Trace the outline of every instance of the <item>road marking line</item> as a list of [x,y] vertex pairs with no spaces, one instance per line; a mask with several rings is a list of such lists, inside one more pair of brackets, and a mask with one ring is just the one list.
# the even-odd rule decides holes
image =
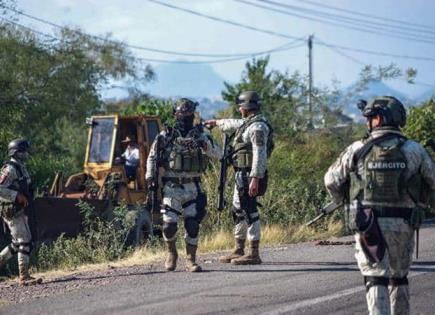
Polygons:
[[[348,289],[347,289],[328,295],[311,299],[308,299],[297,302],[290,305],[285,305],[276,309],[267,311],[262,314],[264,315],[279,315],[298,310],[300,309],[329,301],[343,297],[357,293],[361,291],[365,291],[365,286],[360,286]],[[412,278],[416,276],[423,275],[429,273],[429,271],[419,271],[415,272],[411,272],[408,278]],[[424,268],[433,271],[435,270],[435,268],[429,267]]]

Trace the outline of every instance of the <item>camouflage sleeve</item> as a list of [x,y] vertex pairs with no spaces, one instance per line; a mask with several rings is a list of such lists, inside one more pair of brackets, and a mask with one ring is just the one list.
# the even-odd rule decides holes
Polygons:
[[225,133],[229,133],[233,132],[243,124],[243,119],[218,119],[216,122],[218,129]]
[[17,191],[8,188],[18,176],[17,175],[16,171],[13,167],[9,165],[5,165],[2,169],[0,175],[0,198],[1,198],[7,201],[14,202],[16,198],[17,192]]
[[220,159],[222,155],[222,151],[220,147],[216,141],[212,138],[210,134],[206,133],[204,133],[202,137],[203,137],[203,139],[206,143],[206,147],[205,153],[209,158],[214,159]]
[[154,141],[151,146],[148,157],[147,156],[146,171],[145,177],[147,181],[148,180],[153,179],[155,172],[156,174],[157,166],[158,153],[157,150],[157,144],[159,137],[160,137],[164,136],[164,132],[161,132],[159,135]]
[[328,192],[336,203],[342,202],[344,198],[346,193],[344,185],[345,185],[349,178],[350,170],[352,163],[353,157],[357,149],[361,148],[364,144],[360,141],[356,141],[342,152],[338,158],[329,168],[324,177],[324,183],[326,188]]
[[260,178],[264,177],[267,165],[267,139],[269,134],[269,130],[266,124],[258,122],[252,124],[247,130],[249,138],[252,144],[253,153],[251,170],[250,177],[256,177]]

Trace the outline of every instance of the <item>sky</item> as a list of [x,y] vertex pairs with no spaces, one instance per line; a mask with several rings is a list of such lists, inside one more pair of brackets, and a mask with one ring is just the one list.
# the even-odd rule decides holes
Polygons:
[[[83,31],[96,35],[111,33],[113,38],[129,44],[173,51],[212,54],[229,54],[250,53],[272,49],[294,41],[290,37],[307,38],[310,34],[314,35],[313,54],[313,77],[315,85],[329,86],[333,80],[338,80],[343,87],[352,84],[357,78],[363,64],[387,65],[393,62],[402,68],[415,67],[418,72],[416,81],[423,84],[410,85],[401,80],[387,82],[391,86],[414,98],[424,92],[435,87],[435,61],[427,61],[378,56],[343,50],[333,50],[320,44],[324,43],[392,54],[418,56],[435,58],[435,22],[432,15],[435,10],[435,1],[419,0],[410,1],[406,0],[312,0],[312,4],[299,0],[274,0],[270,1],[242,0],[158,0],[166,3],[264,30],[274,31],[274,35],[230,25],[163,6],[149,0],[46,0],[42,1],[30,0],[17,0],[17,5],[23,12],[61,25],[80,27]],[[380,27],[370,32],[361,32],[348,27],[344,28],[248,5],[247,2],[289,12],[288,8],[273,6],[272,2],[298,8],[295,14],[308,15],[301,11],[305,9],[320,11],[320,14],[333,14],[360,19],[367,19],[362,16],[350,15],[346,12],[329,10],[325,5],[386,18],[377,19],[378,23],[390,23],[387,19],[401,20],[407,23],[423,24],[433,28],[413,36],[427,36],[432,43],[417,42],[406,39],[394,38],[390,35],[379,35]],[[290,72],[297,70],[303,73],[308,73],[308,46],[301,41],[300,47],[274,53],[270,57],[270,68]],[[225,81],[236,82],[240,79],[245,63],[248,59],[210,65]],[[136,57],[171,60],[204,60],[217,59],[186,56],[182,57],[131,49]],[[46,32],[54,32],[54,28],[22,16],[19,23]],[[408,24],[400,24],[394,31],[396,36],[400,36],[400,27],[419,28]],[[151,66],[158,67],[160,62],[151,62]]]

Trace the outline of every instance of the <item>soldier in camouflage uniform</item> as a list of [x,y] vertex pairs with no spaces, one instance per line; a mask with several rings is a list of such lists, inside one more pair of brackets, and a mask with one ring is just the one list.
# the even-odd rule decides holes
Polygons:
[[14,254],[18,254],[19,279],[19,283],[23,285],[29,285],[43,282],[42,279],[36,279],[30,276],[29,271],[29,257],[32,246],[31,234],[28,223],[28,218],[25,213],[25,209],[28,205],[32,197],[30,193],[31,180],[25,165],[28,155],[29,143],[25,140],[14,140],[9,143],[8,148],[8,153],[10,160],[2,167],[0,178],[0,213],[2,218],[10,231],[12,239],[12,243],[3,249],[0,253],[0,269]]
[[175,270],[178,256],[176,248],[176,237],[178,217],[184,212],[184,224],[186,232],[185,238],[187,257],[187,270],[193,272],[201,271],[201,267],[196,262],[196,256],[199,228],[200,223],[206,214],[207,198],[201,186],[201,176],[207,167],[209,158],[219,159],[221,155],[221,150],[208,133],[205,133],[201,125],[194,125],[194,115],[195,109],[198,104],[188,99],[183,98],[175,103],[174,112],[176,122],[173,128],[168,128],[160,133],[152,145],[147,162],[146,178],[150,189],[155,189],[158,179],[155,175],[158,167],[164,168],[163,183],[163,202],[161,210],[163,214],[163,236],[167,246],[168,255],[165,264],[166,270],[171,271]]
[[[434,164],[428,152],[417,142],[406,139],[400,131],[406,122],[406,112],[402,104],[394,97],[387,96],[376,98],[361,108],[367,120],[368,132],[367,137],[350,145],[330,168],[325,175],[325,186],[336,203],[347,199],[349,215],[349,226],[356,231],[356,258],[366,286],[366,298],[370,314],[410,314],[408,281],[407,276],[412,260],[414,228],[418,228],[422,217],[420,207],[424,194],[429,195],[435,188],[435,177]],[[422,190],[417,187],[427,187]]]
[[[235,169],[235,183],[232,212],[235,225],[234,235],[235,239],[235,248],[231,254],[220,257],[220,261],[237,265],[250,264],[262,264],[259,253],[260,233],[260,224],[257,203],[257,196],[265,193],[267,178],[266,166],[270,148],[272,128],[260,110],[260,99],[256,91],[245,91],[239,95],[237,102],[242,119],[227,119],[211,120],[204,122],[211,126],[216,126],[223,132],[232,134],[233,140],[233,151],[232,162]],[[245,244],[247,238],[250,244],[250,252],[245,254]]]

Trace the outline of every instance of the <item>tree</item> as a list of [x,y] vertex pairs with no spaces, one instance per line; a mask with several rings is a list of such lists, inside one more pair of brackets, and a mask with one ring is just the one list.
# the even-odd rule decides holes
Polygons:
[[304,124],[302,114],[305,104],[303,100],[307,92],[305,81],[307,80],[297,72],[291,75],[274,70],[268,71],[267,67],[269,62],[269,57],[254,59],[246,63],[246,68],[242,75],[240,82],[233,85],[227,82],[224,83],[225,89],[222,93],[223,99],[229,103],[233,114],[237,113],[237,108],[236,100],[238,95],[245,90],[254,90],[258,92],[262,101],[262,110],[268,117],[271,121],[275,129],[279,133],[290,133]]
[[415,140],[423,144],[427,143],[427,141],[431,139],[435,140],[435,99],[431,99],[417,107],[412,107],[409,112],[407,119],[407,122],[403,130],[406,136]]
[[150,67],[141,63],[135,59],[122,43],[113,42],[108,35],[103,39],[94,38],[83,34],[80,30],[62,29],[56,38],[48,39],[9,23],[2,23],[0,28],[0,149],[4,153],[7,143],[12,139],[22,137],[31,140],[35,159],[40,164],[52,162],[56,166],[60,160],[65,161],[61,166],[71,172],[82,165],[85,142],[77,144],[78,139],[84,140],[85,118],[99,111],[103,103],[99,91],[108,81],[121,79],[138,82],[133,87],[138,89],[152,79],[153,73]]

